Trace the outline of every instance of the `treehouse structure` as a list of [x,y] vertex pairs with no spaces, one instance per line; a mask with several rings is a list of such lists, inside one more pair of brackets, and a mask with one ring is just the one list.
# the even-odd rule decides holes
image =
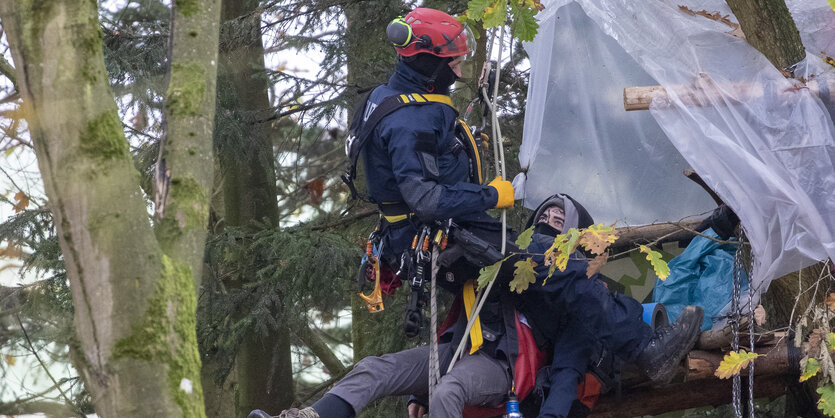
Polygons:
[[[769,332],[757,325],[753,350],[749,345],[749,316],[766,299],[773,280],[835,257],[835,131],[835,101],[830,93],[835,86],[835,12],[824,2],[786,0],[806,50],[806,58],[791,67],[778,69],[748,41],[725,0],[634,2],[615,0],[546,0],[537,38],[525,46],[532,62],[523,143],[519,154],[522,170],[513,183],[528,208],[535,206],[545,197],[560,191],[583,201],[598,222],[617,225],[621,236],[610,251],[616,255],[601,271],[638,300],[652,301],[657,278],[642,255],[628,249],[651,242],[670,259],[694,236],[693,226],[723,201],[739,216],[751,262],[740,293],[729,292],[675,381],[668,386],[653,388],[624,372],[622,395],[604,394],[592,412],[593,416],[636,416],[732,402],[732,382],[714,375],[724,355],[732,350],[734,336],[745,350],[765,355],[754,359],[754,397],[776,397],[798,382],[810,358],[831,362],[825,332],[812,324],[828,324],[831,312],[811,305],[815,298],[796,289],[781,301],[789,310],[775,313],[784,324]],[[813,270],[811,282],[830,275],[831,261]],[[819,376],[819,385],[829,388],[834,380],[831,371]],[[803,312],[792,312],[795,296],[809,307]],[[788,330],[802,317],[808,317],[808,324]]]

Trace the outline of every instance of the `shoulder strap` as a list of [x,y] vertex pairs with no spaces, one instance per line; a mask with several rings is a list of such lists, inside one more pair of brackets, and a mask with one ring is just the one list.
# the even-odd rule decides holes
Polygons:
[[356,167],[359,156],[367,141],[376,126],[383,118],[396,110],[406,106],[439,103],[445,104],[455,110],[449,96],[437,94],[406,93],[387,97],[378,105],[374,109],[365,121],[362,121],[367,103],[362,104],[362,108],[358,107],[351,124],[346,142],[346,154],[349,160],[349,165],[345,174],[341,176],[351,191],[352,198],[357,198],[357,193],[352,181],[356,175]]

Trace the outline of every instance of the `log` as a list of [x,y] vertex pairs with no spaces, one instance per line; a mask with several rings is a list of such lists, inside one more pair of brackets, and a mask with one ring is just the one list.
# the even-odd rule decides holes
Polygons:
[[701,221],[701,219],[696,220],[676,222],[660,223],[638,226],[632,226],[617,228],[618,238],[610,247],[611,253],[616,253],[650,243],[657,242],[659,244],[670,242],[686,240],[692,239],[695,235],[692,231]]
[[[659,386],[651,386],[644,377],[637,373],[637,369],[628,366],[624,369],[622,382],[625,388],[620,398],[612,391],[601,396],[590,417],[617,417],[655,415],[685,409],[726,404],[731,401],[732,379],[719,380],[714,374],[725,353],[693,350],[688,355],[675,379],[676,383]],[[806,353],[809,348],[807,343],[790,356],[788,344],[784,343],[774,346],[759,347],[754,351],[765,356],[755,359],[755,397],[775,397],[784,394],[787,385],[797,381],[799,374],[799,358]],[[741,374],[747,377],[747,367]]]
[[[755,352],[765,356],[755,359],[754,373],[756,377],[781,375],[789,377],[799,372],[799,364],[791,365],[787,344],[780,344],[772,347],[758,347]],[[695,381],[715,378],[714,374],[724,356],[722,353],[693,350],[688,355],[685,361],[687,372],[685,376],[685,381]],[[746,377],[749,371],[745,367],[741,374]],[[797,351],[801,352],[802,348]]]
[[[620,399],[613,393],[602,395],[588,417],[601,418],[609,418],[654,415],[691,408],[710,406],[716,406],[730,403],[732,399],[732,380],[711,379],[671,384],[661,387],[653,387],[645,386],[624,390]],[[780,396],[785,393],[787,381],[784,376],[766,376],[755,380],[754,390],[756,398],[772,398]]]
[[[729,83],[718,86],[711,80],[705,77],[700,77],[690,85],[673,86],[669,88],[685,106],[692,106],[727,105],[725,97],[729,96],[736,100],[745,101],[760,98],[765,94],[765,90],[761,84],[749,83]],[[670,106],[671,100],[667,89],[661,86],[635,86],[624,88],[624,107],[625,111],[648,110],[652,102],[657,106],[666,107]],[[835,80],[811,80],[795,88],[791,88],[777,93],[781,95],[791,94],[796,91],[806,89],[819,97],[828,105],[835,104],[835,94],[830,93],[835,89]]]

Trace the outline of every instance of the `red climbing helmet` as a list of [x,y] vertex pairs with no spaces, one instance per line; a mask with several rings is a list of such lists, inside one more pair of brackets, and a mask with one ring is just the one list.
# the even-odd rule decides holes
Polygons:
[[405,57],[409,57],[421,53],[428,53],[440,57],[454,57],[472,54],[475,49],[473,34],[466,24],[460,22],[448,14],[438,10],[426,8],[416,8],[405,16],[394,19],[387,27],[386,32],[388,37],[393,43],[398,54]]

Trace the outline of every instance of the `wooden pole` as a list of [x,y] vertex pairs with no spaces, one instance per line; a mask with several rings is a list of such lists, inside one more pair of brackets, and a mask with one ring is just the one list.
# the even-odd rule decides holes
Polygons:
[[[686,106],[690,107],[711,106],[724,106],[731,102],[744,101],[763,97],[766,90],[761,84],[751,83],[730,83],[718,85],[706,77],[700,77],[690,85],[682,85],[670,87],[670,91]],[[672,100],[667,89],[661,86],[637,86],[624,88],[624,107],[625,111],[648,110],[652,102],[658,107],[669,107]],[[803,84],[798,81],[797,86],[776,92],[778,97],[790,100],[790,96],[801,90],[807,90],[820,98],[828,105],[835,104],[835,80],[811,80]]]

